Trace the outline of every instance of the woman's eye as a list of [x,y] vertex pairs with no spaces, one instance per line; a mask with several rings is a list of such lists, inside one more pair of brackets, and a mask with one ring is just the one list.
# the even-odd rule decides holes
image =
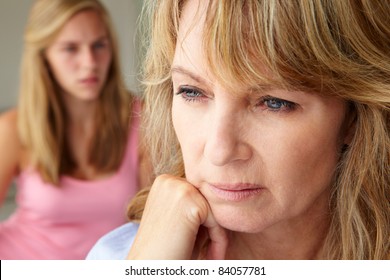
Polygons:
[[207,98],[201,91],[195,88],[189,87],[180,87],[177,93],[175,94],[180,95],[181,95],[184,100],[187,101],[197,102],[202,101],[206,98]]
[[290,111],[294,109],[295,109],[296,104],[292,102],[285,100],[269,96],[266,96],[262,98],[258,104],[258,106],[271,111]]

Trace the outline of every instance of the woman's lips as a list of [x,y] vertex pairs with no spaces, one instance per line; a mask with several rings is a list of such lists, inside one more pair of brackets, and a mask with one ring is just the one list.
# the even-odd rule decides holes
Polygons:
[[220,199],[228,201],[236,202],[248,199],[259,194],[265,189],[259,185],[252,184],[248,184],[244,183],[245,184],[208,184],[209,187],[214,194]]

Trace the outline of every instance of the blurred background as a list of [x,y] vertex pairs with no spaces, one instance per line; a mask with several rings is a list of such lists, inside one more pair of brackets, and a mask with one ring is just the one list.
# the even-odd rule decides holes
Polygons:
[[[23,33],[30,8],[34,0],[0,0],[0,104],[0,113],[17,105],[19,82],[19,74],[23,43]],[[127,88],[135,93],[139,93],[139,84],[137,77],[139,70],[139,43],[136,37],[137,22],[142,6],[142,0],[101,0],[111,14],[120,44],[121,58],[122,69]],[[15,187],[12,186],[4,204],[0,208],[0,221],[8,217],[15,207],[14,201],[15,191]],[[0,150],[0,157],[2,152]]]

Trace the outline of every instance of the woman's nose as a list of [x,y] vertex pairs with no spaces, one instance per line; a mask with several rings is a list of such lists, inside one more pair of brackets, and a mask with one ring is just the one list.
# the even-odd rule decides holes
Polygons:
[[251,157],[252,151],[249,144],[245,140],[247,134],[244,117],[245,116],[238,111],[233,109],[229,110],[222,110],[216,108],[210,116],[208,128],[206,134],[206,141],[204,151],[205,156],[213,165],[222,166],[232,162],[248,160]]

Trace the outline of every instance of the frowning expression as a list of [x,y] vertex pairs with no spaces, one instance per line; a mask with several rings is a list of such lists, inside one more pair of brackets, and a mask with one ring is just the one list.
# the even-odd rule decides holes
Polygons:
[[344,124],[347,107],[344,101],[311,93],[291,91],[276,87],[268,86],[257,92],[250,88],[237,87],[235,91],[228,89],[214,77],[207,64],[202,45],[204,16],[204,1],[198,6],[200,2],[189,0],[181,16],[179,35],[172,68],[172,76],[174,91],[172,114],[174,128],[182,150],[187,180],[198,188],[208,201],[217,220],[224,227],[235,231],[256,232],[298,219],[309,220],[312,216],[327,215],[330,190],[345,133]]
[[56,80],[64,92],[68,95],[81,100],[94,100],[98,97],[105,82],[112,57],[111,46],[106,27],[98,13],[92,10],[85,10],[74,15],[63,27],[55,39],[46,51],[46,56],[50,69]]

